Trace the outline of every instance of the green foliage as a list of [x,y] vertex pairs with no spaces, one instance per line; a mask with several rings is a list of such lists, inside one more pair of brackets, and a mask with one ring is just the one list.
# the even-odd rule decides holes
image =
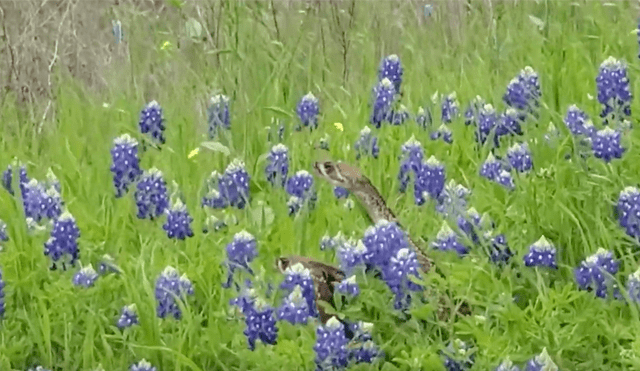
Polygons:
[[[381,57],[397,53],[405,69],[403,102],[412,112],[428,104],[433,93],[456,92],[463,107],[478,94],[502,110],[506,83],[528,64],[540,74],[544,102],[538,124],[528,123],[525,136],[532,150],[535,173],[517,179],[513,194],[479,177],[478,170],[489,149],[475,150],[472,130],[459,119],[452,124],[454,144],[431,141],[412,121],[400,127],[383,126],[379,134],[380,159],[362,159],[357,164],[379,189],[412,236],[423,236],[431,242],[443,222],[430,203],[417,208],[411,193],[398,194],[399,147],[414,134],[424,148],[446,165],[447,177],[473,190],[470,202],[480,212],[488,212],[517,254],[515,266],[501,270],[477,250],[462,259],[450,254],[433,253],[449,279],[433,281],[437,290],[448,290],[474,307],[474,315],[446,322],[435,320],[435,303],[412,308],[414,319],[404,322],[392,311],[392,293],[381,283],[368,278],[361,295],[339,311],[351,318],[375,323],[374,339],[386,352],[385,362],[377,364],[382,370],[443,370],[439,351],[455,337],[476,344],[476,370],[492,369],[506,356],[520,364],[546,348],[561,370],[630,370],[640,367],[638,309],[577,290],[571,269],[601,246],[613,250],[622,262],[620,278],[636,270],[635,246],[618,227],[611,211],[621,188],[639,183],[640,156],[637,130],[625,138],[626,154],[609,165],[589,157],[587,167],[563,159],[574,146],[561,119],[570,103],[597,117],[598,105],[593,96],[598,65],[609,55],[628,60],[632,92],[638,92],[637,36],[629,32],[636,27],[636,11],[626,2],[469,2],[468,8],[449,6],[445,1],[433,4],[433,15],[424,19],[424,12],[412,2],[293,2],[289,10],[277,2],[202,2],[202,18],[190,2],[172,1],[159,19],[132,11],[120,12],[127,42],[120,45],[103,71],[109,89],[91,92],[62,72],[55,75],[55,121],[42,124],[23,114],[10,98],[1,108],[0,166],[16,157],[29,164],[29,176],[42,179],[50,166],[61,181],[63,199],[78,222],[82,265],[97,264],[103,253],[113,255],[124,274],[99,278],[94,288],[80,289],[72,286],[73,271],[51,271],[42,250],[46,235],[27,235],[20,199],[0,191],[0,218],[8,223],[10,240],[0,254],[0,265],[6,282],[7,319],[0,322],[0,370],[24,370],[38,363],[57,370],[92,370],[100,363],[105,370],[123,370],[144,357],[160,370],[312,369],[315,327],[279,323],[279,342],[274,346],[259,344],[253,353],[246,348],[243,322],[233,317],[228,301],[236,295],[220,286],[225,279],[225,245],[244,228],[258,239],[259,258],[252,265],[264,281],[279,284],[281,278],[273,266],[275,256],[294,253],[336,262],[332,252],[323,252],[316,246],[327,231],[360,237],[370,223],[360,208],[346,209],[325,182],[317,183],[319,200],[316,209],[292,219],[288,215],[284,190],[272,190],[264,177],[264,155],[272,146],[267,140],[268,128],[274,117],[285,121],[292,172],[309,168],[319,155],[311,149],[325,134],[330,134],[331,157],[355,163],[353,143],[368,122],[372,89]],[[169,183],[177,181],[193,217],[195,236],[179,243],[166,239],[161,222],[136,219],[132,197],[114,199],[109,154],[113,138],[126,132],[138,138],[138,111],[153,98],[163,106],[167,127],[167,146],[142,154],[142,167],[162,169]],[[202,224],[206,213],[200,208],[201,186],[213,169],[221,172],[234,157],[244,161],[251,176],[252,202],[246,211],[233,213],[238,222],[227,229],[203,235]],[[181,321],[155,317],[154,280],[168,264],[185,273],[195,285]],[[232,131],[230,137],[207,141],[205,104],[210,95],[220,91],[231,98]],[[523,266],[522,258],[530,244],[544,234],[558,247],[559,272],[543,272]],[[322,117],[318,131],[294,131],[296,102],[309,90],[320,99]],[[135,303],[140,314],[140,325],[122,332],[114,325],[122,306]],[[554,149],[544,144],[544,133],[550,121],[562,132],[561,144]],[[201,145],[200,154],[188,159],[189,152]],[[345,131],[339,131],[332,124],[341,121]],[[128,53],[128,58],[115,58],[115,53]]]

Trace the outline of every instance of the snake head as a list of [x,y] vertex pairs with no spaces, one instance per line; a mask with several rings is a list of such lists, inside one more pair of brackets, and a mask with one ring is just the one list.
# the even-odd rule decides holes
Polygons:
[[324,179],[334,186],[342,187],[352,192],[356,186],[365,179],[358,168],[344,163],[331,161],[323,161],[321,162],[314,162],[313,168],[316,175]]

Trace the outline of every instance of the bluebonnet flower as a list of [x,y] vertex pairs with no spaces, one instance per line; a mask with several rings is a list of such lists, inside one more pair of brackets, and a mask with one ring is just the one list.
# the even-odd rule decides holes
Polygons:
[[568,108],[565,116],[563,120],[566,126],[569,130],[573,136],[581,136],[592,137],[595,133],[595,128],[591,122],[587,114],[575,105],[568,106]]
[[361,241],[366,249],[363,257],[364,262],[380,269],[384,273],[387,269],[392,257],[395,257],[401,249],[409,247],[406,235],[395,222],[391,222],[384,220],[380,220],[374,225],[367,228]]
[[359,286],[354,275],[353,275],[340,282],[336,288],[337,291],[353,297],[359,296],[360,290]]
[[501,170],[501,171],[498,175],[495,181],[499,184],[510,190],[516,189],[515,188],[515,184],[512,176],[509,172],[505,170]]
[[466,211],[467,207],[467,197],[471,194],[470,190],[451,179],[448,183],[446,183],[444,188],[437,199],[436,210],[443,215],[455,218]]
[[399,109],[393,109],[390,111],[388,120],[390,124],[395,126],[399,126],[405,123],[409,118],[409,113],[407,109],[404,105],[400,104],[398,108]]
[[401,147],[401,155],[399,156],[400,164],[398,179],[400,182],[399,191],[404,193],[410,181],[412,172],[415,173],[420,169],[424,155],[422,146],[420,142],[416,140],[415,136],[412,135],[410,139],[405,142]]
[[284,187],[287,179],[289,168],[289,163],[288,148],[283,144],[278,144],[273,146],[267,157],[267,164],[265,170],[266,178],[273,186]]
[[80,233],[75,220],[71,214],[65,211],[59,218],[54,221],[50,237],[44,245],[44,255],[49,257],[53,261],[52,269],[56,269],[56,265],[59,260],[65,256],[68,256],[68,262],[64,261],[61,264],[66,271],[66,264],[74,265],[76,260],[79,259],[78,240]]
[[11,164],[9,164],[6,169],[2,173],[2,184],[3,188],[9,192],[9,194],[13,196],[14,195],[13,184],[13,168]]
[[185,275],[179,276],[178,270],[168,265],[159,276],[156,281],[155,288],[155,296],[157,303],[156,313],[159,318],[164,318],[170,315],[179,320],[182,315],[181,310],[176,301],[177,300],[185,301],[187,295],[194,295],[194,290],[191,282]]
[[[330,237],[326,232],[325,235],[321,238],[320,243],[320,249],[323,250],[327,250],[327,249],[331,250],[335,248],[336,246],[335,241],[334,243],[334,238]],[[341,233],[340,231],[339,234]]]
[[121,273],[114,260],[110,255],[106,254],[104,255],[103,255],[98,265],[98,272],[100,275],[104,275],[110,273],[114,273],[118,274]]
[[473,366],[475,358],[475,354],[471,352],[471,347],[460,339],[456,339],[451,343],[450,343],[442,353],[444,358],[444,366],[447,371],[464,371],[469,369]]
[[188,237],[193,237],[194,234],[191,228],[191,223],[193,222],[193,218],[189,214],[186,205],[185,206],[179,198],[172,207],[166,210],[167,218],[163,228],[166,231],[168,238],[183,240]]
[[95,270],[91,264],[80,269],[73,277],[72,281],[75,286],[80,286],[86,288],[93,287],[95,282],[99,278],[98,274]]
[[432,117],[431,112],[428,107],[426,110],[422,107],[419,107],[417,112],[415,118],[416,123],[424,130],[431,126],[433,121]]
[[521,371],[521,369],[516,365],[514,365],[512,361],[507,357],[504,361],[499,364],[499,366],[493,371]]
[[274,317],[274,309],[270,307],[262,300],[258,298],[252,302],[248,303],[244,306],[243,313],[245,316],[245,323],[246,327],[244,333],[248,341],[248,348],[253,351],[255,347],[256,340],[260,340],[265,344],[275,345],[277,340],[278,329],[276,326],[276,320]]
[[317,317],[318,313],[315,303],[315,294],[314,283],[309,270],[300,263],[297,263],[287,268],[284,273],[285,275],[284,279],[280,286],[281,289],[286,290],[290,293],[298,286],[300,287],[302,295],[307,303],[308,315],[312,317]]
[[531,359],[526,363],[526,367],[525,371],[558,371],[558,368],[549,355],[545,347],[540,354]]
[[219,183],[222,176],[221,174],[214,170],[205,181],[205,185],[206,193],[202,198],[201,203],[202,207],[208,207],[216,209],[222,209],[228,206],[228,202],[225,197],[221,195]]
[[128,190],[130,185],[136,182],[142,173],[139,162],[138,151],[138,142],[128,134],[124,134],[114,139],[113,146],[111,150],[112,164],[110,169],[113,174],[113,181],[116,193],[116,197],[122,197]]
[[[628,276],[627,284],[626,289],[627,287],[627,292],[631,300],[636,303],[640,303],[640,268]],[[2,298],[0,294],[0,303]],[[0,304],[0,310],[3,308]]]
[[491,104],[485,104],[478,112],[477,124],[477,128],[475,134],[476,141],[480,144],[484,144],[487,140],[487,139],[492,138],[497,147],[497,141],[495,131],[498,124],[498,116],[494,108]]
[[136,364],[131,365],[130,370],[131,371],[157,371],[157,368],[151,365],[152,364],[145,360],[147,359],[143,359]]
[[23,186],[23,206],[26,218],[31,218],[37,223],[46,218],[52,220],[60,216],[64,204],[58,191],[53,187],[46,189],[43,183],[39,182],[35,179],[31,179],[28,183]]
[[166,183],[162,172],[155,168],[144,172],[136,186],[135,197],[137,209],[137,218],[144,219],[148,218],[152,220],[163,214],[169,205]]
[[499,234],[491,239],[491,247],[490,258],[493,263],[499,264],[506,264],[514,255],[512,251],[509,247],[506,238],[505,234]]
[[28,176],[26,168],[24,165],[20,165],[18,170],[19,182],[19,186],[23,200],[26,196],[25,191],[26,193],[26,188],[25,190],[26,184],[30,183],[30,179]]
[[541,266],[557,269],[556,256],[556,249],[552,243],[547,240],[545,236],[543,236],[529,247],[529,252],[524,257],[525,266],[532,267]]
[[446,143],[451,144],[453,141],[452,132],[450,128],[445,124],[442,124],[438,129],[430,134],[430,139],[433,140],[441,139]]
[[498,141],[500,137],[507,135],[523,135],[522,126],[521,128],[522,119],[517,110],[509,106],[499,117],[495,132],[496,137],[495,142],[496,146],[498,146]]
[[440,229],[437,234],[436,239],[432,244],[433,248],[443,251],[454,251],[460,256],[464,256],[469,252],[469,248],[463,244],[460,240],[458,236],[455,232],[449,225],[447,221],[444,221]]
[[386,78],[390,80],[393,84],[396,92],[400,92],[401,82],[402,84],[403,68],[399,58],[396,54],[392,54],[382,59],[379,67],[378,74],[378,80],[380,81]]
[[246,315],[254,305],[256,300],[258,297],[256,290],[253,287],[253,283],[248,279],[244,281],[244,285],[241,289],[238,285],[240,292],[239,296],[234,298],[229,301],[229,305],[236,308],[241,314]]
[[304,170],[300,170],[287,180],[285,189],[288,194],[299,198],[305,202],[309,202],[311,208],[312,208],[317,197],[316,191],[314,185],[314,180],[312,175],[308,171]]
[[234,273],[236,269],[243,269],[252,275],[253,272],[249,265],[257,256],[257,242],[254,236],[244,230],[235,234],[233,240],[226,247],[227,259],[226,264],[228,268],[228,275],[227,282],[223,285],[226,289],[231,285]]
[[632,98],[632,94],[630,90],[626,63],[622,60],[618,60],[610,56],[600,65],[598,74],[596,78],[597,92],[598,101],[603,106],[600,115],[604,120],[604,124],[608,124],[610,120],[614,121],[620,121],[625,118],[631,116],[631,110],[630,103]]
[[491,152],[481,166],[479,173],[482,177],[492,181],[496,181],[501,172],[505,169],[504,163],[496,158]]
[[459,105],[457,101],[457,97],[455,91],[443,97],[441,105],[441,119],[443,124],[447,124],[453,121],[453,119],[457,118],[459,114]]
[[209,104],[207,108],[208,133],[211,140],[222,130],[229,130],[231,122],[230,119],[229,98],[222,94],[218,94],[209,98]]
[[316,353],[315,363],[316,363],[316,371],[325,370],[345,369],[348,364],[347,338],[345,336],[345,331],[344,326],[335,316],[326,321],[326,325],[319,325],[316,330],[316,343],[313,348]]
[[363,156],[372,156],[373,158],[377,158],[379,154],[378,138],[372,135],[371,130],[367,125],[360,132],[360,137],[355,143],[354,148],[356,152],[356,158],[359,159]]
[[349,191],[343,187],[337,186],[333,189],[334,196],[339,199],[348,197],[349,193]]
[[523,143],[517,143],[513,145],[508,149],[507,153],[507,157],[509,161],[511,166],[518,172],[524,173],[525,172],[529,172],[533,167],[531,156],[527,142]]
[[293,324],[307,324],[309,316],[309,311],[308,304],[302,294],[302,290],[300,286],[296,286],[285,299],[277,311],[277,318],[281,320],[285,320]]
[[349,354],[349,360],[356,363],[372,363],[378,358],[383,356],[383,353],[375,343],[373,342],[371,332],[373,328],[373,324],[360,321],[360,322],[349,325],[353,336],[347,345],[347,347]]
[[372,113],[370,119],[370,123],[376,128],[380,128],[383,122],[387,120],[393,103],[395,99],[396,90],[395,89],[392,82],[387,78],[383,78],[373,89],[373,102]]
[[114,36],[115,39],[115,43],[118,44],[123,41],[124,35],[121,22],[120,20],[112,20],[112,32]]
[[464,113],[465,125],[472,125],[477,126],[479,117],[479,111],[484,107],[486,103],[484,99],[480,96],[476,96],[476,97],[472,99]]
[[518,76],[511,80],[507,87],[506,93],[503,96],[503,100],[507,105],[516,109],[522,114],[527,113],[535,114],[536,110],[539,105],[539,100],[541,96],[541,91],[538,74],[529,66],[526,66],[518,75]]
[[445,166],[432,155],[427,161],[418,165],[415,171],[414,196],[415,205],[422,205],[426,201],[426,197],[436,200],[439,197],[444,188],[445,182]]
[[[9,241],[9,237],[7,233],[7,225],[4,221],[0,220],[0,243],[5,242]],[[2,251],[2,245],[0,244],[0,251]]]
[[[318,128],[319,103],[318,99],[310,92],[308,94],[304,95],[298,103],[296,109],[296,111],[301,123],[305,127],[310,127],[311,130]],[[298,125],[297,130],[302,129]]]
[[133,304],[125,306],[121,309],[121,314],[117,321],[117,326],[120,330],[130,327],[139,323],[136,305]]
[[27,371],[52,371],[41,366],[36,366],[35,368],[31,368]]
[[480,238],[478,233],[481,228],[481,223],[482,217],[475,208],[472,207],[467,210],[466,215],[459,215],[457,218],[457,223],[458,227],[470,240],[476,244],[480,242]]
[[219,192],[229,206],[236,207],[239,209],[243,209],[250,198],[249,186],[250,176],[245,168],[244,162],[238,159],[234,159],[227,167],[224,174],[219,179]]
[[619,224],[629,236],[636,239],[640,239],[640,190],[635,187],[626,187],[620,192],[617,205],[615,209]]
[[598,131],[592,138],[592,148],[595,157],[603,160],[607,163],[616,158],[621,158],[626,149],[621,146],[621,134],[620,132],[609,127],[605,127],[604,129]]
[[334,243],[336,247],[336,254],[340,263],[339,265],[341,270],[350,275],[356,267],[361,266],[365,261],[365,254],[368,252],[362,240],[354,241],[347,241],[340,232],[334,239]]
[[1,268],[0,270],[0,320],[4,318],[6,310],[5,298],[5,294],[4,290],[5,286],[5,283],[3,279],[3,273]]
[[596,253],[586,258],[578,267],[574,269],[574,274],[577,282],[580,289],[590,291],[595,291],[596,297],[604,298],[607,296],[607,292],[612,283],[611,277],[617,273],[619,268],[619,262],[614,260],[613,253],[602,248],[599,248]]
[[150,136],[153,142],[157,144],[165,144],[165,139],[164,134],[165,126],[163,114],[163,110],[157,102],[153,100],[146,105],[142,110],[140,114],[139,125],[141,133]]
[[410,303],[409,291],[421,291],[422,287],[409,279],[410,275],[420,279],[420,276],[418,272],[419,266],[415,252],[407,248],[403,248],[398,251],[396,255],[392,256],[386,270],[382,273],[387,284],[395,295],[394,308],[399,309],[407,308]]
[[295,196],[291,196],[287,202],[288,214],[289,216],[293,216],[299,213],[305,203],[305,200],[299,197]]

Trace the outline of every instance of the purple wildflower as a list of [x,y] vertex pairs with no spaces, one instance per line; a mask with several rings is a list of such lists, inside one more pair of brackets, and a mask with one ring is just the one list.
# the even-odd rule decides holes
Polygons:
[[401,82],[402,84],[403,68],[399,58],[396,54],[392,54],[382,59],[379,67],[378,74],[378,80],[381,81],[385,78],[389,79],[393,84],[396,92],[400,92]]
[[284,187],[288,176],[289,168],[289,163],[288,148],[283,144],[278,144],[273,146],[267,157],[267,164],[265,170],[266,178],[273,186],[280,187]]
[[74,266],[77,259],[79,259],[79,253],[77,241],[80,235],[80,233],[75,220],[70,213],[64,212],[59,218],[54,221],[50,237],[44,245],[44,254],[52,260],[53,264],[51,269],[56,270],[56,265],[61,258],[68,256],[68,262],[63,260],[62,264],[63,270],[66,270],[66,263]]
[[[298,103],[296,109],[297,115],[303,127],[308,127],[312,130],[318,128],[318,116],[320,111],[319,106],[319,102],[317,98],[310,92],[303,96]],[[301,130],[301,126],[297,126],[297,130]]]
[[378,139],[377,137],[372,135],[371,129],[366,125],[360,132],[360,137],[355,143],[354,148],[356,152],[356,158],[359,159],[363,156],[370,156],[374,158],[377,158],[379,154]]
[[155,168],[145,171],[136,186],[135,197],[137,209],[137,218],[144,219],[148,218],[153,220],[163,214],[169,205],[166,183],[162,172]]
[[73,277],[72,281],[75,286],[80,286],[86,288],[93,287],[95,282],[99,276],[90,263],[89,265],[80,269]]
[[373,89],[373,102],[372,113],[370,119],[370,123],[376,128],[380,128],[383,122],[388,119],[395,97],[396,91],[391,81],[387,78],[383,78]]
[[168,238],[183,240],[188,237],[193,237],[194,234],[191,228],[191,224],[194,219],[190,216],[186,207],[179,198],[172,207],[166,210],[167,218],[163,228],[166,232]]
[[155,100],[148,103],[143,109],[140,114],[139,124],[140,132],[147,135],[151,136],[152,141],[158,144],[165,144],[165,139],[164,134],[165,126],[163,114],[163,110]]
[[208,133],[210,139],[214,139],[221,130],[230,130],[230,119],[229,98],[222,94],[218,94],[209,98],[209,104],[207,108]]
[[117,321],[117,327],[122,330],[131,326],[139,324],[138,316],[136,307],[135,303],[130,305],[124,306],[121,310],[121,314]]
[[181,319],[182,314],[181,310],[176,301],[177,300],[185,301],[187,295],[194,295],[194,290],[191,281],[184,275],[180,276],[177,270],[171,266],[167,266],[157,279],[155,286],[155,296],[157,303],[156,311],[159,318],[164,318],[171,314],[177,320]]
[[557,269],[556,256],[556,249],[552,243],[547,240],[545,236],[543,236],[529,247],[529,252],[524,257],[524,262],[527,267],[537,267],[535,266],[547,267]]

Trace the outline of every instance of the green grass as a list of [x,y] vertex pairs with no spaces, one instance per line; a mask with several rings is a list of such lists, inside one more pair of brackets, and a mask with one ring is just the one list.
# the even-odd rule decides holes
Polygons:
[[[230,319],[228,302],[236,292],[222,289],[224,246],[243,228],[257,237],[259,254],[253,266],[262,278],[277,284],[281,278],[273,267],[273,259],[280,254],[299,253],[335,262],[334,254],[317,248],[321,235],[341,232],[361,237],[370,222],[359,207],[349,211],[333,197],[330,185],[318,181],[319,203],[314,211],[288,218],[284,191],[271,189],[264,176],[263,156],[270,148],[265,128],[275,116],[286,121],[292,171],[307,169],[320,154],[309,148],[327,133],[330,137],[331,157],[357,164],[379,189],[411,234],[432,240],[443,222],[430,203],[417,208],[410,193],[398,193],[399,148],[412,134],[423,144],[426,156],[433,155],[446,165],[447,177],[473,190],[469,205],[489,214],[517,253],[513,267],[502,270],[491,265],[480,251],[461,259],[451,254],[433,253],[449,279],[436,285],[471,303],[477,316],[438,323],[430,306],[414,307],[417,321],[399,322],[391,311],[392,295],[386,287],[369,280],[359,298],[346,311],[350,317],[375,323],[374,337],[388,355],[381,369],[444,369],[438,352],[455,337],[474,343],[477,349],[475,370],[491,369],[507,356],[520,365],[546,348],[561,370],[628,370],[640,368],[638,308],[578,291],[571,269],[600,246],[613,250],[621,261],[620,282],[637,268],[634,245],[612,217],[612,208],[622,188],[640,182],[640,151],[637,131],[624,138],[625,156],[609,165],[590,157],[586,167],[563,159],[573,144],[561,120],[569,104],[576,104],[597,119],[599,110],[594,83],[599,64],[610,55],[628,61],[632,92],[638,92],[638,42],[634,33],[637,11],[629,2],[565,1],[473,3],[469,12],[444,1],[434,4],[434,15],[426,20],[418,3],[357,0],[351,17],[350,3],[311,5],[296,2],[290,10],[278,4],[277,28],[268,2],[227,2],[203,6],[211,37],[196,43],[184,37],[184,21],[196,14],[190,6],[167,9],[157,18],[118,8],[127,43],[119,45],[102,72],[107,88],[92,91],[60,70],[54,75],[54,118],[41,124],[9,95],[1,109],[0,165],[5,166],[14,156],[28,164],[29,176],[42,180],[50,167],[62,183],[62,196],[80,226],[81,264],[95,264],[105,252],[115,257],[124,274],[100,278],[90,290],[71,286],[72,271],[51,271],[42,247],[49,234],[28,235],[20,199],[0,191],[0,218],[8,224],[9,241],[0,255],[0,265],[6,285],[6,317],[0,324],[0,370],[23,370],[38,364],[57,370],[92,370],[100,364],[107,370],[123,370],[144,357],[160,370],[313,369],[315,329],[279,323],[279,344],[248,351],[241,320]],[[503,110],[502,96],[509,80],[528,64],[540,74],[543,95],[540,119],[525,126],[537,170],[549,169],[554,176],[546,178],[535,173],[516,179],[517,189],[511,193],[479,177],[478,170],[489,149],[474,150],[473,131],[459,120],[452,124],[454,144],[433,141],[413,123],[377,130],[382,156],[356,162],[352,144],[368,121],[370,93],[381,57],[398,53],[405,69],[403,102],[413,113],[435,93],[456,92],[462,108],[477,94]],[[140,108],[154,98],[165,111],[167,144],[161,151],[150,150],[142,155],[143,168],[157,167],[185,193],[196,236],[180,243],[168,240],[159,221],[137,220],[132,196],[114,199],[109,152],[113,138],[126,132],[139,138],[137,123]],[[246,210],[237,212],[238,224],[218,233],[202,234],[201,184],[212,170],[222,171],[233,158],[243,159],[251,176],[252,202]],[[157,319],[153,291],[156,276],[169,264],[192,279],[196,293],[187,303],[182,321]],[[232,135],[223,141],[232,151],[230,157],[204,149],[192,160],[186,155],[205,138],[205,100],[217,90],[232,98]],[[558,247],[559,271],[550,272],[523,267],[522,255],[543,234]],[[313,132],[293,132],[295,103],[309,90],[319,97],[322,111],[320,129]],[[114,326],[121,307],[135,302],[140,314],[141,325],[121,332]],[[541,139],[550,121],[562,131],[561,145],[552,149]],[[546,23],[541,30],[529,19],[532,15]],[[262,210],[272,211],[274,218],[263,223]],[[166,40],[174,46],[172,50],[160,50]],[[335,129],[333,122],[344,124],[344,133]],[[637,100],[632,105],[633,112],[640,110]]]

